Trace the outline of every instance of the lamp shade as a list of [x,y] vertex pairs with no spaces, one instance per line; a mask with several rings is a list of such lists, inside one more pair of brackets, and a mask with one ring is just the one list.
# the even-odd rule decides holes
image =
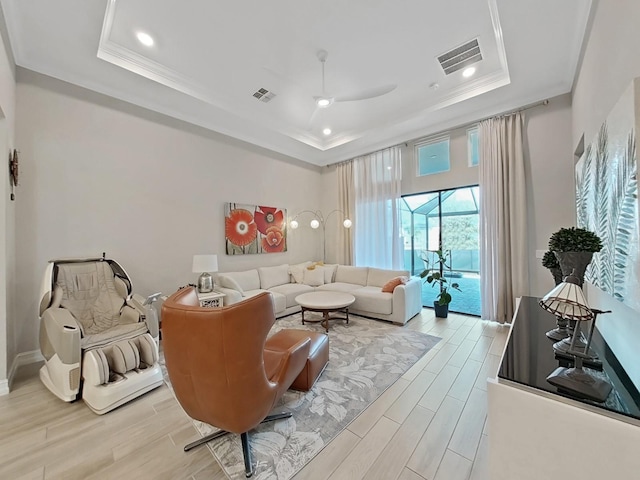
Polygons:
[[564,281],[558,285],[541,299],[539,303],[542,308],[553,314],[569,320],[591,320],[594,315],[585,298],[582,290],[579,285],[571,282]]
[[196,273],[211,272],[218,272],[217,254],[208,254],[206,255],[193,255],[193,261],[192,272]]

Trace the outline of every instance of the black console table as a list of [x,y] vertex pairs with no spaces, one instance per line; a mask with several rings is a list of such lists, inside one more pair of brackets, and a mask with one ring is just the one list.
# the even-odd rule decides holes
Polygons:
[[[512,329],[509,341],[506,346],[498,374],[499,378],[514,382],[532,388],[559,395],[582,403],[604,414],[612,413],[627,416],[640,422],[640,396],[615,356],[596,329],[592,346],[602,361],[602,367],[592,368],[593,374],[606,379],[614,386],[605,403],[591,401],[558,389],[546,381],[546,377],[559,366],[572,367],[573,361],[566,357],[556,357],[552,346],[554,342],[546,337],[545,332],[555,327],[555,317],[541,308],[538,304],[539,299],[532,297],[522,297]],[[602,321],[608,320],[603,316]]]
[[561,391],[546,381],[546,377],[559,366],[571,366],[567,359],[555,355],[552,341],[545,336],[545,332],[555,327],[555,317],[542,309],[535,297],[521,297],[496,378],[488,380],[488,422],[491,480],[557,478],[579,478],[583,480],[600,480],[604,478],[635,479],[640,477],[640,457],[637,453],[637,447],[640,443],[640,396],[602,337],[595,331],[593,346],[602,361],[601,371],[593,373],[609,380],[614,387],[605,402],[599,403]]

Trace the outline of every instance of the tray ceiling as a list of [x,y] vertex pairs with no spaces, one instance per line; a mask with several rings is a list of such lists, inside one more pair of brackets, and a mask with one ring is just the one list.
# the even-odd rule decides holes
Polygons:
[[[17,65],[130,102],[316,165],[327,165],[392,144],[570,91],[592,2],[583,0],[524,0],[460,0],[448,1],[407,0],[400,3],[370,0],[312,2],[295,0],[228,2],[196,0],[115,0],[88,2],[84,0],[1,0]],[[477,40],[482,60],[472,63],[476,73],[466,78],[462,68],[446,74],[438,58],[462,45]],[[315,102],[321,95],[335,100],[326,108],[319,108]],[[150,36],[154,44],[146,47],[138,38],[140,32]],[[322,64],[317,52],[326,51],[323,92]]]

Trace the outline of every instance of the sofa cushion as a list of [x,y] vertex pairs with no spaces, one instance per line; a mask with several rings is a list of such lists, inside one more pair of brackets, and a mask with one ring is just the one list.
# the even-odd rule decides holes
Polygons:
[[238,291],[242,296],[245,296],[243,289],[237,281],[233,278],[229,276],[225,275],[217,275],[217,281],[220,286],[226,288]]
[[297,303],[295,300],[296,296],[305,293],[313,292],[314,288],[308,285],[293,283],[277,286],[270,289],[271,292],[275,292],[284,295],[286,298],[286,307],[288,308],[297,305]]
[[324,271],[324,283],[330,283],[334,282],[335,273],[338,266],[338,264],[325,264],[322,268]]
[[361,311],[388,315],[392,313],[393,309],[393,293],[382,293],[379,287],[369,286],[365,286],[351,293],[355,296],[355,301],[350,308]]
[[255,296],[263,292],[267,292],[271,294],[274,302],[274,312],[277,313],[284,311],[286,308],[286,299],[285,295],[277,292],[260,289],[245,291],[245,296],[248,298]]
[[275,286],[290,283],[289,269],[289,265],[283,263],[283,265],[271,267],[261,267],[257,269],[260,280],[260,288],[265,289],[269,289]]
[[369,286],[382,287],[390,280],[396,277],[403,276],[409,276],[409,272],[405,270],[390,270],[374,268],[369,268],[368,276],[365,285]]
[[319,286],[324,284],[325,275],[323,267],[316,267],[312,270],[304,269],[303,278],[303,283],[306,285],[315,286]]
[[317,287],[317,290],[328,291],[335,291],[340,292],[351,293],[365,287],[364,286],[348,283],[338,282],[334,282],[329,284],[325,284]]
[[296,283],[303,284],[303,273],[307,266],[311,265],[310,261],[292,265],[289,266],[289,272],[292,277],[291,281]]
[[221,275],[223,275],[231,278],[241,287],[243,291],[256,290],[260,289],[260,279],[257,270],[253,268],[253,270],[244,271],[240,272],[226,272]]
[[[368,267],[359,267],[338,265],[336,272],[334,281],[343,283],[356,284],[362,286],[367,285]],[[385,282],[384,282],[378,286],[382,286]],[[391,277],[398,275],[391,275]]]

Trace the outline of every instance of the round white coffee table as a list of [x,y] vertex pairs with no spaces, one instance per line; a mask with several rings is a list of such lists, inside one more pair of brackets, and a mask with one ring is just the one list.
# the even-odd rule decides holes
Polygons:
[[[348,315],[348,307],[355,302],[355,297],[350,294],[341,292],[319,291],[298,295],[294,300],[301,306],[302,314],[302,324],[306,322],[311,323],[322,323],[327,333],[329,330],[329,320],[346,320],[347,325],[349,320]],[[323,314],[323,318],[318,320],[313,320],[305,319],[305,311],[319,312]],[[330,313],[340,312],[345,314],[345,317],[337,316],[330,316]]]

